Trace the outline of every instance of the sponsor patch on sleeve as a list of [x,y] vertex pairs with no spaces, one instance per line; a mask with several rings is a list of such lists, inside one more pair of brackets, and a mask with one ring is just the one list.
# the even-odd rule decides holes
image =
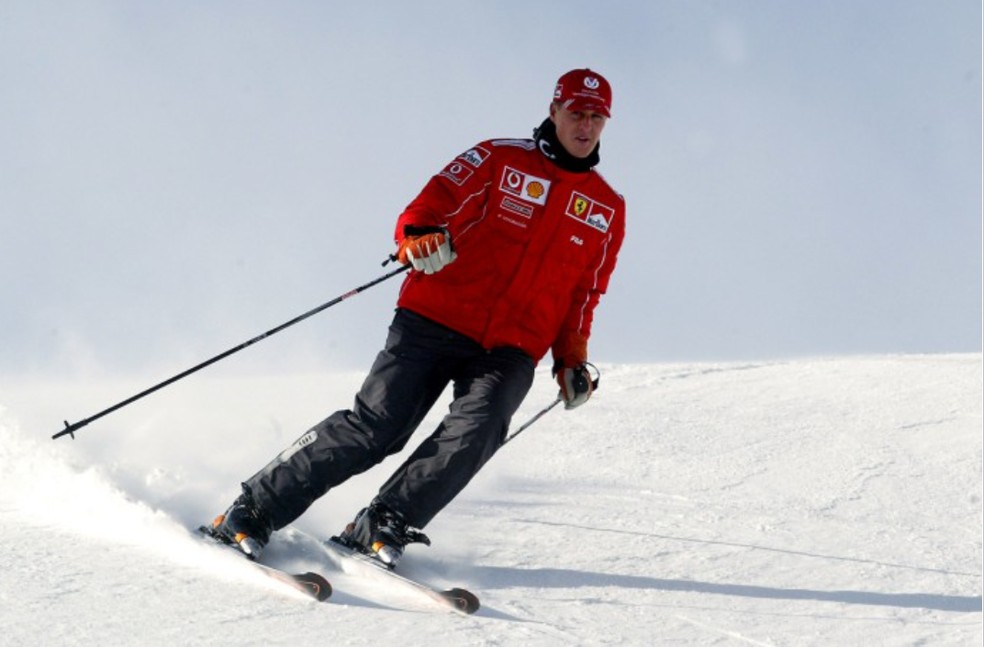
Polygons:
[[439,174],[439,175],[448,179],[460,186],[464,184],[471,176],[475,172],[464,163],[456,160],[446,166]]
[[607,232],[614,216],[614,209],[598,202],[576,191],[571,196],[566,211],[567,215],[601,232]]
[[489,156],[491,154],[487,150],[480,146],[477,146],[459,155],[457,159],[463,160],[475,168],[480,167]]

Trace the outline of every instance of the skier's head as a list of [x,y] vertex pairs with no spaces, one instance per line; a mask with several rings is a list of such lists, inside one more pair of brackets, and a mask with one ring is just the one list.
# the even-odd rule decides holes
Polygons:
[[556,83],[553,98],[553,102],[570,111],[586,111],[597,112],[607,118],[611,118],[612,91],[609,82],[601,75],[587,68],[571,70],[560,77]]
[[577,158],[587,158],[597,147],[603,130],[611,113],[612,93],[610,83],[602,76],[588,68],[570,70],[558,79],[550,108],[550,119],[555,125],[558,139],[568,153]]

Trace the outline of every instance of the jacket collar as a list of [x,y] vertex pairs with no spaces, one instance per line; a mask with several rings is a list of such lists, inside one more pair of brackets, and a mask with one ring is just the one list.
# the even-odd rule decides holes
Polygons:
[[534,129],[533,133],[534,139],[540,152],[558,167],[564,170],[579,173],[586,173],[600,162],[600,142],[587,158],[578,158],[570,154],[563,146],[557,138],[555,126],[551,119],[546,118],[540,126]]

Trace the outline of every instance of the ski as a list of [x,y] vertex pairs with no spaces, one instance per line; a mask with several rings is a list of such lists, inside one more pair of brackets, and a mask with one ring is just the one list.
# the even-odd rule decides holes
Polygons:
[[372,577],[396,583],[405,588],[417,591],[446,608],[467,615],[475,613],[480,607],[480,600],[471,592],[462,588],[441,589],[403,575],[392,570],[378,560],[340,542],[336,536],[331,539],[317,542],[333,563],[346,573],[362,577]]
[[203,525],[197,529],[202,538],[214,545],[232,551],[248,561],[251,565],[268,577],[306,595],[311,598],[320,602],[328,601],[332,593],[332,588],[328,580],[321,575],[313,572],[297,573],[291,573],[275,567],[255,560],[234,546],[224,537],[214,532],[211,527]]

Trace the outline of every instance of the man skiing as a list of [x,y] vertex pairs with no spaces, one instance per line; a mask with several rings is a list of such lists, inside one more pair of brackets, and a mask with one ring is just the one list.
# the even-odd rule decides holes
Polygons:
[[537,362],[550,350],[561,397],[568,409],[584,404],[593,389],[586,361],[594,309],[607,287],[623,239],[625,210],[623,200],[593,168],[599,163],[599,141],[610,114],[612,94],[608,81],[589,69],[575,69],[559,77],[547,117],[530,138],[485,140],[455,158],[429,181],[396,221],[396,260],[411,267],[400,292],[384,349],[379,353],[350,410],[340,410],[313,427],[246,482],[233,505],[213,522],[212,531],[255,558],[274,532],[290,523],[333,487],[400,451],[449,383],[453,385],[453,399],[447,415],[392,476],[340,536],[344,542],[394,567],[409,542],[431,543],[421,530],[459,493],[502,444],[512,417],[531,387]]

